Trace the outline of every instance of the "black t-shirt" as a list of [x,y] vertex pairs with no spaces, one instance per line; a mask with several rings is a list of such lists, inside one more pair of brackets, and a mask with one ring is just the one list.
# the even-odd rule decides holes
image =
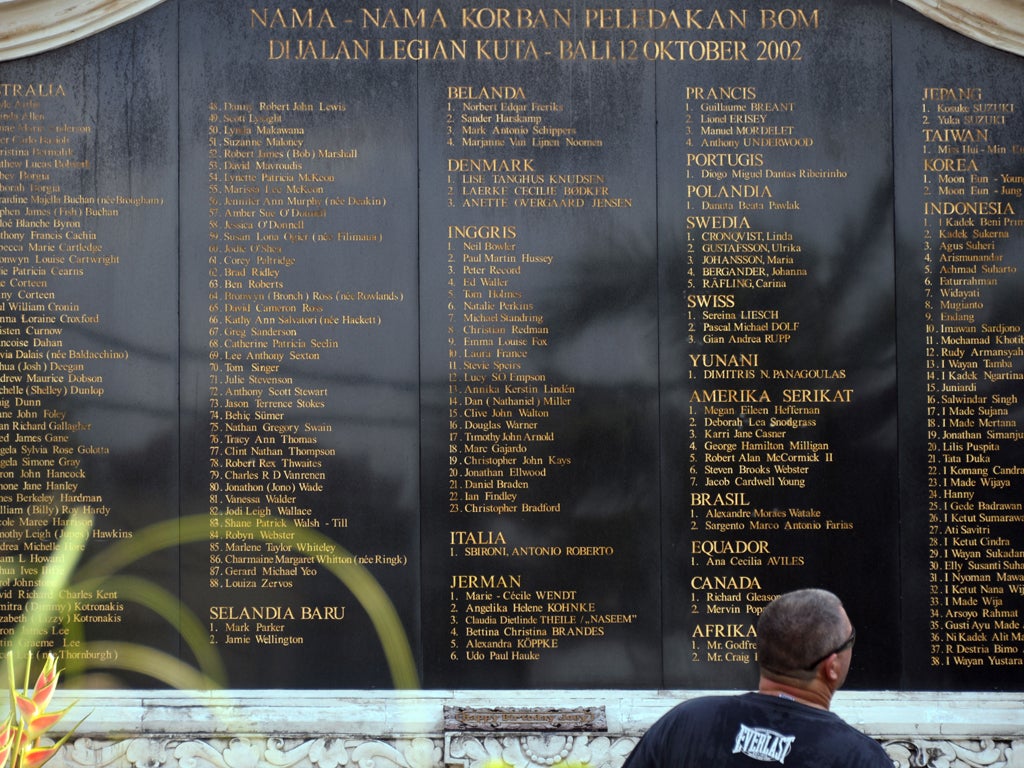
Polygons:
[[696,698],[680,704],[656,722],[644,736],[627,759],[623,768],[752,768],[774,762],[783,764],[788,768],[893,768],[893,762],[877,742],[850,726],[835,714],[780,697],[750,693],[741,695]]

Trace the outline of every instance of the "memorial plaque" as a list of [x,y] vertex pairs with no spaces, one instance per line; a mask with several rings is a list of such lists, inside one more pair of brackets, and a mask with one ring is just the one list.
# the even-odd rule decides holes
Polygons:
[[897,156],[897,230],[900,322],[901,510],[905,533],[903,547],[906,616],[904,641],[905,677],[912,685],[1006,688],[1008,680],[1020,681],[1024,565],[1021,478],[1024,473],[1020,405],[1024,341],[1020,300],[1022,286],[1024,118],[1019,58],[989,49],[901,11],[894,26],[896,142],[907,151]]
[[[147,583],[177,594],[178,558],[174,548],[144,553],[134,537],[147,526],[177,517],[178,444],[176,394],[177,348],[177,215],[175,31],[171,9],[159,9],[117,35],[97,36],[64,50],[5,64],[0,102],[0,279],[3,310],[0,341],[3,467],[2,508],[5,642],[9,643],[30,597],[59,617],[54,631],[46,624],[36,646],[56,653],[70,670],[117,660],[124,648],[110,641],[135,641],[177,655],[178,639],[148,599]],[[89,508],[93,525],[81,560],[93,562],[62,591],[37,591],[39,580],[73,509]],[[127,552],[117,578],[101,582],[94,578],[106,570],[102,553]]]
[[[730,14],[718,36],[733,49],[733,63],[707,62],[668,70],[659,81],[659,155],[663,171],[660,180],[662,335],[663,516],[666,542],[665,673],[669,686],[750,686],[757,614],[772,596],[808,583],[828,587],[843,596],[852,618],[896,626],[899,604],[874,599],[896,581],[897,545],[894,337],[889,138],[889,22],[882,3],[851,3],[778,12],[752,4]],[[874,655],[870,641],[857,650],[855,681],[868,686],[884,685],[895,670],[895,659]],[[868,560],[874,565],[868,572],[850,566]]]
[[658,685],[658,575],[648,554],[657,522],[656,186],[657,166],[648,148],[654,139],[653,64],[598,69],[559,50],[577,36],[591,37],[583,11],[555,8],[536,14],[524,9],[502,22],[488,9],[469,10],[453,5],[437,9],[448,21],[454,62],[437,56],[420,70],[421,217],[421,342],[424,394],[423,424],[424,564],[432,588],[424,592],[426,683],[433,686],[598,685]]
[[[427,4],[252,6],[201,0],[171,0],[81,42],[0,66],[0,560],[6,645],[33,595],[57,613],[33,638],[72,669],[123,675],[129,684],[263,688],[744,688],[756,680],[755,619],[774,594],[819,585],[842,596],[859,635],[850,684],[863,688],[1020,688],[1021,608],[1020,288],[1024,131],[1019,57],[992,49],[882,0],[772,6],[745,0],[683,9],[665,2],[602,6]],[[94,515],[82,566],[64,591],[37,587],[74,507]],[[590,711],[451,712],[489,728],[565,727]],[[136,652],[147,645],[174,658],[145,679]]]
[[[182,194],[182,405],[193,448],[182,470],[187,502],[209,517],[209,540],[187,573],[198,610],[209,617],[211,641],[221,647],[235,685],[283,687],[296,684],[379,685],[398,683],[383,654],[388,643],[417,646],[414,623],[418,575],[416,150],[414,72],[410,63],[379,70],[372,63],[301,57],[310,40],[347,22],[334,8],[293,12],[186,1],[180,10],[195,32],[183,40],[181,82]],[[330,659],[310,676],[310,658]],[[384,626],[381,611],[398,619]]]

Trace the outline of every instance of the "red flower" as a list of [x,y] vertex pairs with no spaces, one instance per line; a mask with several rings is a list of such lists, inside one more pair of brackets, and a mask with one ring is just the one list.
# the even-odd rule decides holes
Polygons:
[[16,740],[15,741],[16,728],[9,717],[1,730],[0,728],[0,768],[6,768],[10,756]]
[[29,750],[23,755],[22,764],[23,768],[37,768],[43,765],[55,755],[62,745],[61,743],[48,747],[36,747]]
[[11,695],[14,707],[0,733],[0,768],[18,768],[39,768],[52,758],[63,744],[73,734],[74,729],[51,746],[41,746],[39,742],[44,734],[64,717],[70,708],[50,713],[46,710],[52,700],[60,676],[56,659],[52,654],[48,654],[31,694],[26,690],[22,692],[15,690],[13,680],[13,659],[8,653],[8,674],[11,681]]

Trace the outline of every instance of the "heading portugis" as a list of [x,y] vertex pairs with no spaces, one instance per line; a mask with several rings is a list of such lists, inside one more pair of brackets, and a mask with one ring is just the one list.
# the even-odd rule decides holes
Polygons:
[[[345,7],[339,4],[319,7],[249,7],[246,22],[249,31],[266,31],[272,36],[265,40],[268,60],[346,61],[572,61],[785,62],[802,61],[808,50],[802,37],[822,29],[825,19],[819,8],[700,9],[663,9],[640,7],[535,8],[527,6],[471,6],[455,9],[400,7]],[[679,33],[687,36],[665,40],[664,34]],[[764,35],[750,37],[751,31]],[[657,32],[658,39],[647,38]]]

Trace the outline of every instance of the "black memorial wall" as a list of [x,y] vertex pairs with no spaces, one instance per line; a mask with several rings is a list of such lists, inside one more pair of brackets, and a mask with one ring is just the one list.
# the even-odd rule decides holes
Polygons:
[[[1020,449],[1022,161],[1020,61],[885,2],[651,4],[248,4],[173,0],[82,42],[0,66],[0,341],[4,616],[12,630],[30,597],[57,613],[35,642],[73,670],[132,668],[139,646],[162,651],[229,687],[743,688],[754,677],[756,616],[773,594],[808,585],[840,593],[859,632],[851,685],[863,688],[1019,689],[1024,581]],[[57,543],[74,508],[93,512],[80,572],[62,590],[37,590],[45,562],[71,557]],[[151,666],[158,684],[191,680]]]

